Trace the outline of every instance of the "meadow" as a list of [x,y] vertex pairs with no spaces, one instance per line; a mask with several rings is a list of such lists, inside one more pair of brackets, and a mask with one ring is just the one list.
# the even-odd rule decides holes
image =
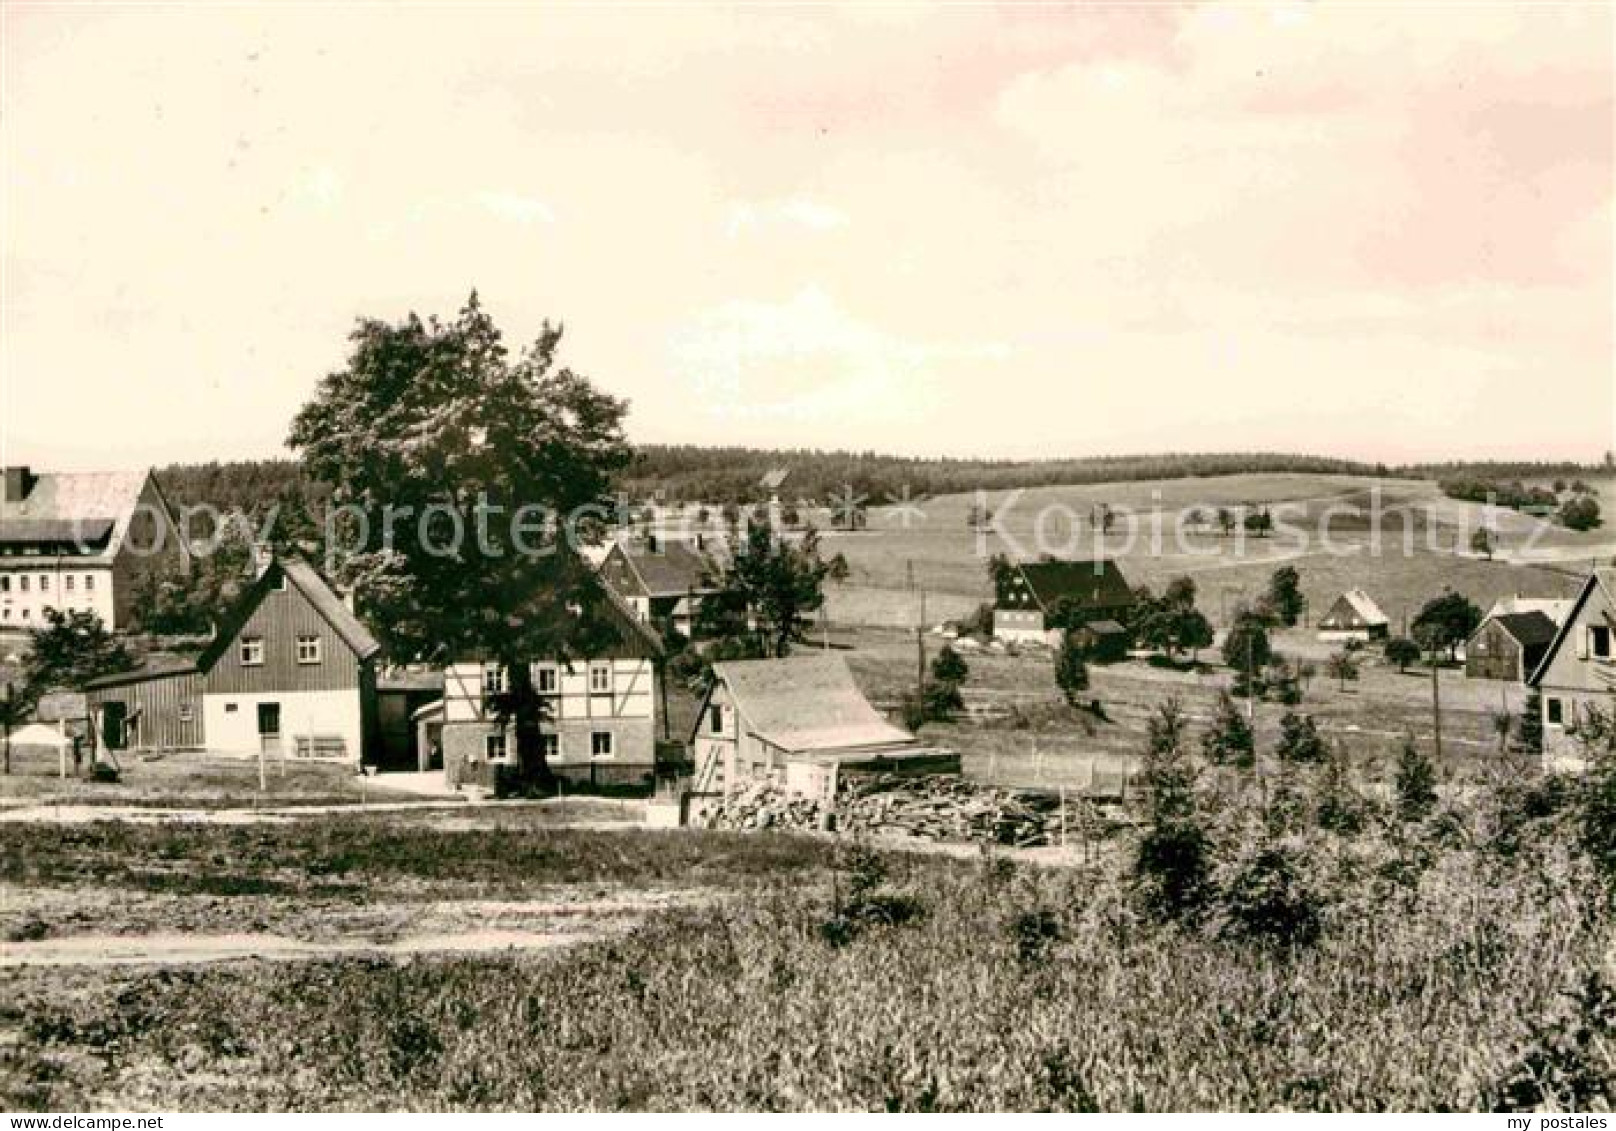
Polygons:
[[[1002,531],[972,531],[968,519],[976,494],[942,495],[916,501],[916,509],[881,507],[870,510],[867,530],[826,533],[826,551],[842,553],[851,567],[847,583],[830,590],[829,610],[833,624],[912,628],[920,619],[919,588],[926,591],[926,620],[933,622],[964,615],[992,596],[986,562],[994,552],[1033,557],[1046,550],[1062,557],[1114,556],[1131,584],[1160,588],[1176,576],[1193,576],[1202,588],[1202,609],[1220,628],[1239,605],[1256,599],[1279,564],[1295,565],[1315,619],[1344,589],[1365,587],[1397,625],[1448,586],[1484,607],[1507,595],[1558,596],[1572,594],[1590,559],[1616,554],[1616,537],[1608,527],[1581,534],[1510,512],[1444,498],[1434,481],[1329,475],[1270,473],[986,492],[982,496]],[[1307,536],[1278,529],[1272,537],[1229,537],[1189,522],[1189,512],[1244,507],[1285,507],[1277,516]],[[1497,529],[1494,561],[1471,552],[1468,538],[1484,520]],[[1109,534],[1097,535],[1090,520],[1097,504],[1110,505],[1120,516]],[[1385,513],[1378,545],[1357,513],[1377,505]],[[1610,493],[1613,481],[1597,480],[1595,489]],[[1175,532],[1182,520],[1187,531],[1181,544]]]
[[23,853],[86,857],[84,867],[42,873],[7,858],[8,884],[94,883],[114,857],[133,867],[269,867],[305,876],[350,853],[368,885],[466,879],[479,856],[506,895],[567,876],[662,880],[695,863],[733,877],[726,899],[652,915],[628,933],[543,953],[149,967],[0,970],[0,1097],[10,1109],[304,1109],[1337,1110],[1608,1109],[1616,1095],[1616,985],[1608,879],[1581,845],[1578,801],[1531,784],[1453,795],[1419,818],[1349,793],[1354,822],[1325,821],[1319,802],[1331,792],[1315,772],[1292,768],[1261,802],[1239,783],[1203,795],[1213,860],[1198,915],[1162,916],[1133,872],[1131,841],[1090,867],[1031,867],[997,851],[960,861],[782,835],[643,833],[611,845],[554,837],[555,856],[472,838],[461,845],[396,827],[378,839],[317,828],[246,851],[219,830],[104,831],[94,843],[57,843],[41,828]]

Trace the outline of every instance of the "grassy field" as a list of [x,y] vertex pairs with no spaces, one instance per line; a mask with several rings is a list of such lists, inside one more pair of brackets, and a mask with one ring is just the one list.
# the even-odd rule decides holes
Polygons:
[[[1410,825],[1376,809],[1358,832],[1326,835],[1302,818],[1229,809],[1213,825],[1216,897],[1197,921],[1166,921],[1148,911],[1128,877],[1129,851],[1091,870],[832,850],[821,840],[677,833],[529,836],[439,835],[400,824],[357,829],[319,818],[294,837],[243,840],[220,829],[100,830],[88,842],[42,827],[4,858],[8,890],[34,899],[72,885],[120,887],[132,876],[212,870],[289,884],[282,901],[310,905],[321,883],[363,876],[367,893],[490,881],[507,896],[542,893],[558,882],[689,883],[692,868],[738,896],[653,914],[627,933],[550,952],[165,966],[0,969],[0,1097],[9,1109],[604,1109],[1057,1110],[1606,1108],[1614,1097],[1616,1011],[1609,911],[1601,882],[1551,817],[1504,837],[1486,805]],[[1278,852],[1283,884],[1252,889]]]
[[[844,554],[852,570],[847,584],[833,589],[828,606],[834,623],[913,627],[919,615],[919,600],[910,583],[927,591],[929,621],[958,616],[992,596],[985,565],[990,554],[1117,557],[1129,582],[1157,587],[1185,573],[1200,582],[1203,610],[1219,625],[1238,604],[1255,599],[1278,564],[1296,565],[1315,620],[1338,594],[1351,587],[1367,588],[1396,624],[1449,586],[1483,605],[1513,593],[1559,597],[1573,591],[1590,558],[1613,552],[1609,529],[1579,534],[1507,512],[1497,513],[1499,560],[1486,561],[1469,553],[1468,537],[1482,521],[1484,507],[1444,498],[1433,482],[1336,476],[1272,474],[1030,489],[1017,495],[1000,492],[985,495],[1008,537],[973,533],[966,520],[975,495],[953,495],[924,500],[915,513],[888,507],[870,512],[868,531],[826,535],[827,550]],[[1291,526],[1269,538],[1232,538],[1196,528],[1179,540],[1176,524],[1187,511],[1246,506],[1284,507],[1275,516]],[[1090,524],[1091,509],[1103,502],[1123,515],[1109,535],[1097,538]],[[1352,512],[1376,506],[1383,514],[1378,551],[1371,532]],[[1512,560],[1519,555],[1544,557],[1541,563]]]
[[[1233,681],[1213,649],[1205,653],[1206,668],[1186,671],[1157,667],[1144,660],[1090,668],[1091,697],[1101,701],[1107,717],[1102,722],[1066,706],[1054,684],[1052,656],[1044,649],[1024,649],[1018,655],[972,654],[964,694],[967,704],[994,712],[985,719],[924,726],[924,738],[960,752],[966,774],[1002,785],[1083,789],[1093,782],[1109,793],[1136,765],[1150,715],[1168,698],[1178,698],[1196,733],[1211,719],[1218,697]],[[1429,751],[1434,730],[1429,669],[1400,673],[1370,650],[1362,654],[1359,678],[1342,686],[1321,672],[1307,684],[1303,702],[1293,709],[1314,716],[1323,734],[1366,772],[1389,778],[1391,760],[1409,733]],[[1461,670],[1440,670],[1445,772],[1457,775],[1498,762],[1493,713],[1504,710],[1519,718],[1526,690],[1520,685],[1466,678]],[[915,685],[917,661],[914,634],[866,628],[840,637],[859,683],[874,702],[890,705]],[[1258,744],[1272,748],[1286,707],[1265,701],[1256,710]],[[1308,632],[1276,633],[1275,647],[1287,655],[1322,657],[1322,647]],[[927,656],[936,656],[944,641],[927,636]]]

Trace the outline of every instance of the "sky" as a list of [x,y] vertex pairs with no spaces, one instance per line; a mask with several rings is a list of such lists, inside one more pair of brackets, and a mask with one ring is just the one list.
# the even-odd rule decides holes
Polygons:
[[1595,460],[1616,445],[1616,345],[1613,341],[1613,7],[1527,3],[847,6],[72,6],[7,3],[0,13],[0,456],[63,470],[281,455],[289,420],[325,373],[342,366],[355,318],[454,313],[473,287],[515,345],[552,319],[566,326],[562,361],[628,401],[635,441],[846,448],[929,455],[1047,457],[1170,451],[1295,451],[1390,461],[1481,457]]

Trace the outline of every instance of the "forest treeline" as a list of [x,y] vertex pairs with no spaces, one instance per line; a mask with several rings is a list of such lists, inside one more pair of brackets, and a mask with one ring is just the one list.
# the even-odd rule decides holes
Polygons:
[[[1495,462],[1422,464],[1397,467],[1327,457],[1280,453],[1190,453],[1033,460],[931,459],[862,452],[679,445],[643,445],[623,481],[624,492],[635,501],[658,495],[668,502],[753,503],[768,496],[764,482],[785,473],[779,489],[783,498],[825,501],[849,491],[878,505],[887,499],[988,490],[1260,473],[1305,473],[1445,479],[1528,480],[1611,472],[1610,464]],[[268,459],[169,465],[157,472],[166,496],[174,506],[209,504],[215,507],[260,515],[291,492],[316,514],[322,509],[328,491],[305,479],[294,460]]]

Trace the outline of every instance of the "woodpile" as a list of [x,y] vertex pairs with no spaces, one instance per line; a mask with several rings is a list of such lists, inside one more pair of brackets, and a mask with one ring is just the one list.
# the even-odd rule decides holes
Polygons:
[[1046,846],[1103,836],[1110,826],[1087,800],[1072,795],[1063,801],[1059,794],[1001,789],[949,775],[913,776],[882,774],[844,777],[833,812],[816,799],[790,796],[770,784],[758,784],[727,797],[709,816],[710,827],[745,830],[831,828],[840,833],[904,837],[943,842],[980,843],[1020,847]]

